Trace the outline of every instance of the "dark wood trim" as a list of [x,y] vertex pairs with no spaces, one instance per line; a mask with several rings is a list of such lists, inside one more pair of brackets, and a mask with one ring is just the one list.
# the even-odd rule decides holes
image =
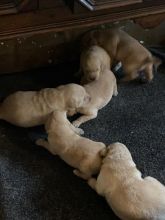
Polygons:
[[0,15],[8,14],[12,14],[17,12],[17,9],[15,3],[12,1],[5,3],[4,2],[0,3]]
[[96,12],[92,12],[76,14],[72,13],[69,7],[66,7],[66,5],[44,10],[38,10],[34,12],[22,13],[15,15],[10,15],[0,16],[0,39],[7,39],[15,37],[19,37],[28,35],[32,35],[41,33],[45,33],[53,31],[56,32],[68,30],[75,28],[92,27],[90,26],[104,24],[116,21],[139,18],[139,17],[157,14],[161,13],[165,13],[165,2],[158,0],[156,1],[148,1],[144,4],[136,4],[136,7],[127,6],[120,8],[116,8],[109,10],[101,10]]
[[[73,12],[70,7],[66,5],[66,1],[70,4],[72,0],[0,0],[0,13],[5,15],[0,16],[0,58],[1,56],[0,65],[1,73],[9,73],[17,71],[21,71],[42,66],[53,65],[57,63],[73,60],[79,57],[79,40],[85,32],[98,27],[103,24],[109,24],[105,27],[113,26],[112,22],[131,19],[145,28],[151,28],[158,25],[165,20],[165,0],[144,0],[143,2],[132,5],[128,5],[101,10],[91,11],[84,7],[75,0],[77,6],[80,11]],[[159,42],[164,41],[164,31],[161,24],[160,28],[161,32],[157,34],[157,29],[153,30],[154,37],[160,36],[160,40],[155,38],[155,42]],[[153,33],[140,30],[139,34],[140,40],[142,34],[146,34],[147,40],[148,34]],[[123,25],[130,22],[123,22],[116,25]],[[104,0],[97,0],[97,4],[100,1],[104,2]]]
[[13,14],[15,14],[19,12],[23,12],[32,10],[37,9],[38,1],[39,0],[32,0],[34,1],[27,0],[23,0],[18,2],[11,0],[6,3],[4,2],[0,3],[0,15]]
[[102,3],[97,3],[97,1],[81,0],[77,0],[77,1],[88,9],[92,11],[94,11],[98,10],[111,8],[116,7],[120,7],[128,5],[137,4],[135,3],[140,3],[143,1],[141,0],[116,0],[106,1],[102,1]]
[[39,9],[46,9],[58,7],[64,5],[64,4],[63,0],[39,0]]

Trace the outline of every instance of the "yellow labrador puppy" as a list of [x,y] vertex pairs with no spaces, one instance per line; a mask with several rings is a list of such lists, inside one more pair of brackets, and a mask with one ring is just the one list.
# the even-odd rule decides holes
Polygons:
[[117,89],[116,79],[112,71],[106,69],[101,72],[99,77],[98,80],[95,80],[89,83],[84,85],[84,87],[88,94],[90,95],[91,99],[87,104],[82,107],[76,109],[77,112],[83,114],[82,116],[81,116],[76,120],[71,123],[76,127],[78,127],[83,123],[89,120],[93,119],[97,117],[98,110],[106,106],[111,99],[113,95],[115,96],[118,94]]
[[81,80],[82,83],[86,83],[94,80],[98,80],[100,73],[106,69],[110,69],[110,58],[107,52],[102,48],[98,46],[94,45],[87,49],[82,52],[80,59],[80,68],[83,73],[82,74],[83,76]]
[[90,97],[82,86],[75,84],[66,84],[68,85],[63,85],[56,88],[49,88],[43,89],[39,91],[19,91],[10,95],[1,103],[0,108],[0,118],[9,122],[15,125],[23,127],[30,127],[39,125],[44,124],[49,114],[55,110],[70,111],[82,106],[90,101]]
[[88,33],[84,36],[82,44],[83,44],[83,48],[87,46],[87,48],[92,45],[98,45],[104,48],[108,53],[110,57],[113,64],[117,62],[121,62],[125,73],[125,77],[121,80],[124,81],[129,81],[134,79],[138,77],[139,73],[139,72],[144,71],[145,76],[148,81],[151,81],[153,77],[153,65],[156,61],[153,57],[151,53],[135,39],[120,29],[114,28],[112,29],[108,29],[94,30]]
[[79,136],[77,131],[75,134],[76,128],[68,121],[66,116],[66,112],[55,111],[49,117],[45,127],[48,134],[48,141],[41,139],[36,140],[36,144],[44,147],[53,154],[58,156],[68,164],[77,169],[73,170],[74,174],[84,179],[89,179],[93,174],[97,174],[100,170],[102,159],[100,155],[100,151],[105,148],[104,144],[100,142],[95,142],[87,138]]
[[144,178],[141,177],[141,172],[137,169],[135,164],[129,151],[126,146],[120,143],[115,143],[108,146],[107,150],[102,151],[102,156],[105,155],[101,169],[97,179],[91,178],[88,182],[91,187],[96,190],[98,194],[104,196],[112,209],[122,220],[165,220],[165,186],[155,179],[149,176]]

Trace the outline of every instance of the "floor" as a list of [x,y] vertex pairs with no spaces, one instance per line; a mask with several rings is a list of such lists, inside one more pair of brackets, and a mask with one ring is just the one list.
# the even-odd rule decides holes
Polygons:
[[[106,203],[104,199],[98,196],[85,182],[73,175],[72,168],[68,166],[56,156],[54,156],[45,150],[35,145],[33,139],[35,135],[42,134],[42,128],[25,129],[13,126],[3,121],[0,121],[0,219],[5,220],[89,220],[93,219],[98,220],[114,220],[118,219]],[[119,93],[117,97],[114,97],[108,105],[100,111],[97,118],[88,122],[82,126],[85,132],[85,136],[95,140],[104,142],[107,144],[117,141],[119,141],[127,145],[132,154],[137,166],[142,172],[144,176],[150,175],[156,178],[165,184],[165,119],[165,69],[163,66],[155,76],[153,82],[149,84],[140,84],[137,82],[119,85],[118,88]],[[77,64],[72,64],[60,65],[53,68],[30,71],[22,74],[2,75],[0,78],[0,98],[2,99],[7,95],[18,90],[36,90],[46,87],[54,87],[58,85],[76,81],[73,75],[78,69]]]

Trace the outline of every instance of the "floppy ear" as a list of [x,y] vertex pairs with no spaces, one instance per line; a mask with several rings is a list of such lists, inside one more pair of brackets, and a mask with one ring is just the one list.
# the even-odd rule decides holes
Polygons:
[[157,69],[162,63],[162,60],[155,56],[153,56],[153,64],[155,67],[157,71]]
[[100,152],[100,156],[102,157],[105,157],[107,155],[108,151],[108,147],[103,148]]
[[79,100],[78,100],[74,97],[70,97],[70,101],[69,99],[67,106],[68,108],[72,108],[72,109],[77,107],[78,103],[79,105]]

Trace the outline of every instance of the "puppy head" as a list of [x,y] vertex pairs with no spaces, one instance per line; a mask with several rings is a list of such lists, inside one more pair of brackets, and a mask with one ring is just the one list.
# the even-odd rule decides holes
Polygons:
[[109,55],[102,47],[95,45],[93,46],[92,46],[87,50],[83,52],[82,52],[80,60],[81,69],[83,70],[84,75],[83,77],[86,81],[86,83],[89,82],[96,80],[98,80],[102,70],[106,69],[110,69],[110,65],[111,61]]
[[154,73],[155,75],[157,72],[158,67],[162,64],[162,60],[157,57],[156,57],[152,55],[151,56],[146,58],[143,62],[144,62],[142,66],[141,65],[141,69],[138,72],[138,73],[140,77],[142,82],[147,82],[152,80],[153,76],[153,74],[151,75],[152,76],[148,75],[148,72]]
[[102,61],[102,55],[98,47],[96,46],[92,46],[87,50],[83,52],[82,52],[80,60],[80,65],[83,72],[83,79],[85,82],[85,83],[93,81],[98,79],[100,74]]
[[101,68],[101,64],[99,59],[88,59],[87,61],[86,59],[86,63],[83,66],[83,71],[84,75],[83,78],[87,81],[85,82],[90,82],[95,80],[99,80],[98,79],[100,75]]
[[128,149],[124,144],[117,142],[116,143],[110,144],[105,151],[101,152],[102,156],[104,156],[105,157],[103,161],[105,163],[112,160],[114,161],[118,161],[119,164],[121,160],[122,161],[128,161],[132,160],[132,157]]
[[75,109],[85,106],[90,100],[90,96],[89,95],[83,87],[77,84],[68,84],[68,86],[67,84],[63,90],[63,97],[65,101],[65,106],[67,111],[68,110],[70,109],[72,113]]

